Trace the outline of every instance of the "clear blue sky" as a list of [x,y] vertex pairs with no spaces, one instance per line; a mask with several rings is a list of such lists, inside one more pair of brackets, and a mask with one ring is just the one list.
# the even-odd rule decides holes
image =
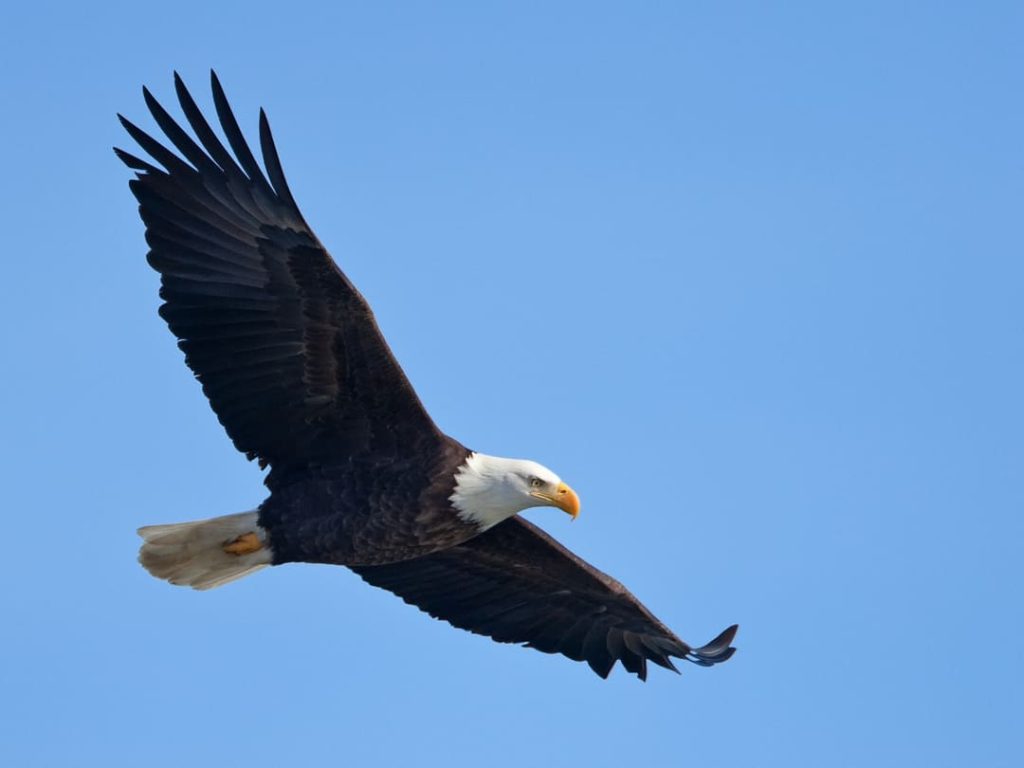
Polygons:
[[[0,763],[11,766],[398,765],[989,766],[1024,765],[1021,549],[1024,542],[1024,229],[1024,8],[1018,3],[726,3],[182,4],[23,4],[7,9],[0,34],[3,260],[0,300],[3,508],[0,608]],[[267,108],[293,189],[311,224],[371,302],[393,347],[440,426],[476,449],[544,461],[580,490],[585,511],[574,525],[553,511],[529,514],[573,549],[623,581],[688,641],[704,642],[732,621],[742,624],[735,659],[718,669],[653,674],[645,686],[618,670],[604,683],[582,665],[453,631],[338,568],[287,565],[206,594],[168,587],[138,568],[136,526],[248,510],[264,497],[260,472],[232,450],[156,312],[158,278],[145,264],[142,227],[111,144],[126,145],[115,111],[149,126],[140,85],[171,103],[174,68],[208,107],[208,67],[216,66],[250,138],[260,105]]]

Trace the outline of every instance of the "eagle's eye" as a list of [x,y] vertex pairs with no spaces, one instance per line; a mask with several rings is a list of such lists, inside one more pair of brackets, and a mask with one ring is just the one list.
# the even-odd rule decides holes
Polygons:
[[529,483],[532,488],[539,488],[544,484],[539,478],[535,476],[531,476],[529,479]]

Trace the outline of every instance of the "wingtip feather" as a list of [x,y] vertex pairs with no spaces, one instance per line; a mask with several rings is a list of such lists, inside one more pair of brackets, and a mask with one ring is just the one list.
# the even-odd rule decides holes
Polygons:
[[731,645],[738,631],[738,623],[729,626],[711,641],[700,647],[694,649],[686,656],[687,660],[702,666],[709,666],[726,661],[734,655],[736,649]]

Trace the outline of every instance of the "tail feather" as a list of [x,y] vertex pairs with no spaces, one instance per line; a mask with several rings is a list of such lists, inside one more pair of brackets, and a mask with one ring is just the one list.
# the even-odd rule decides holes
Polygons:
[[[272,563],[272,556],[264,530],[258,526],[258,513],[254,511],[191,522],[148,526],[138,529],[138,534],[144,539],[139,554],[139,562],[154,576],[177,585],[187,585],[199,590],[211,589],[243,577]],[[235,554],[225,551],[224,546],[249,533],[255,533],[262,545],[259,549],[243,554]]]

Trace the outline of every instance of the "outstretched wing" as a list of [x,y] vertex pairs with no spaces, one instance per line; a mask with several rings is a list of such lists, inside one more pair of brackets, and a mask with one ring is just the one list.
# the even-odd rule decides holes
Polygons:
[[176,73],[177,96],[197,142],[143,89],[148,108],[177,154],[119,115],[126,130],[160,167],[115,148],[117,155],[138,174],[129,186],[139,202],[150,250],[147,261],[161,274],[162,317],[167,321],[220,421],[239,450],[273,467],[268,483],[287,470],[367,452],[394,454],[440,435],[383,339],[369,306],[320,243],[301,215],[286,181],[265,114],[260,112],[259,133],[266,176],[248,147],[215,74],[211,73],[215,109],[233,154],[220,141]]
[[645,680],[648,660],[675,671],[671,656],[706,666],[727,660],[734,652],[731,643],[738,629],[734,624],[702,648],[691,648],[656,618],[618,582],[586,563],[531,523],[517,516],[454,548],[414,560],[380,566],[352,568],[368,583],[389,590],[438,619],[500,642],[521,643],[545,652],[560,653],[576,661],[586,661],[597,674],[606,678],[616,662]]

